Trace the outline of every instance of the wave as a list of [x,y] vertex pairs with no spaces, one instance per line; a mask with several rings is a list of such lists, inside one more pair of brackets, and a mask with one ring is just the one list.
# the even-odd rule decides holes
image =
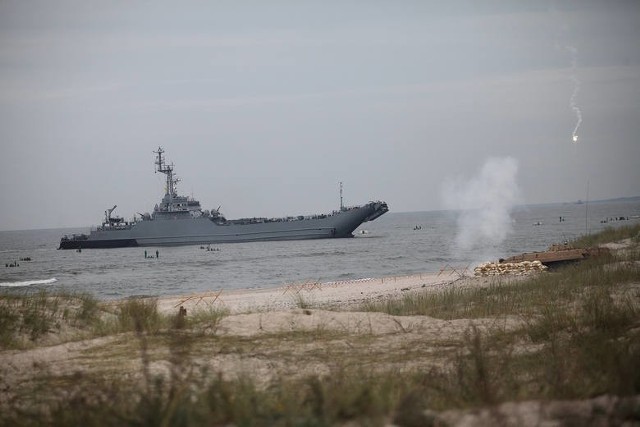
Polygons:
[[317,257],[334,256],[347,255],[347,252],[338,250],[334,251],[326,251],[318,252],[302,253],[298,253],[291,256],[293,257],[303,258],[312,257]]
[[38,280],[32,280],[16,282],[0,282],[0,287],[22,287],[34,285],[48,285],[57,282],[57,278],[50,278],[52,279]]

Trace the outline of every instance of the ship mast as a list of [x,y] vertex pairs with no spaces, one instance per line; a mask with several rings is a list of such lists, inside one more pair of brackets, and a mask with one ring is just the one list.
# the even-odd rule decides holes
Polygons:
[[181,180],[174,176],[173,172],[174,164],[166,164],[162,156],[164,151],[160,146],[157,151],[153,152],[158,155],[155,163],[156,167],[156,172],[162,173],[166,175],[166,191],[165,196],[169,196],[170,199],[177,196],[177,183]]

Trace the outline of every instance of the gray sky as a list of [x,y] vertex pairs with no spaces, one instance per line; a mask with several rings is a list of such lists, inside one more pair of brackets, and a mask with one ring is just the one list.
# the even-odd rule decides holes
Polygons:
[[[590,199],[640,195],[640,1],[565,2],[523,1],[231,1],[94,1],[1,1],[0,6],[0,175],[3,197],[0,206],[0,230],[90,225],[99,223],[105,209],[117,203],[121,216],[150,211],[164,193],[162,175],[153,173],[154,149],[163,146],[182,180],[178,191],[197,197],[206,209],[218,207],[229,218],[248,216],[278,216],[327,212],[339,206],[338,181],[344,181],[346,204],[358,204],[377,199],[386,200],[393,212],[442,209],[444,182],[476,175],[487,158],[507,156],[518,161],[517,182],[524,203],[585,200],[588,181]],[[575,100],[583,116],[577,145],[570,140],[577,118],[569,103],[577,81],[579,85]]]

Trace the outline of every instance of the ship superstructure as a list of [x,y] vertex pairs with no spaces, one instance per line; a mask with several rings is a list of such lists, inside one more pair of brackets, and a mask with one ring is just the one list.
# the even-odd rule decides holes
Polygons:
[[346,207],[342,206],[342,190],[340,209],[327,214],[293,216],[282,218],[269,218],[257,217],[228,220],[219,212],[220,208],[210,211],[202,209],[199,201],[193,198],[179,195],[177,189],[179,179],[174,172],[174,165],[166,162],[163,149],[159,147],[156,153],[156,171],[166,175],[165,194],[159,204],[155,206],[151,214],[145,213],[129,222],[120,217],[112,216],[116,206],[105,211],[105,219],[100,226],[86,234],[64,236],[60,243],[60,249],[106,248],[121,247],[187,245],[278,240],[291,240],[352,237],[352,232],[363,222],[372,221],[388,211],[387,203],[380,201],[370,202],[362,206]]

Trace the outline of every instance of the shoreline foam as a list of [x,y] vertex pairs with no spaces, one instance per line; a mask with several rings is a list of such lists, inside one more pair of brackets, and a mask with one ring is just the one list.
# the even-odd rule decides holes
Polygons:
[[36,280],[32,280],[12,282],[0,282],[0,287],[25,287],[35,285],[48,285],[57,282],[57,278],[52,278],[50,279]]

